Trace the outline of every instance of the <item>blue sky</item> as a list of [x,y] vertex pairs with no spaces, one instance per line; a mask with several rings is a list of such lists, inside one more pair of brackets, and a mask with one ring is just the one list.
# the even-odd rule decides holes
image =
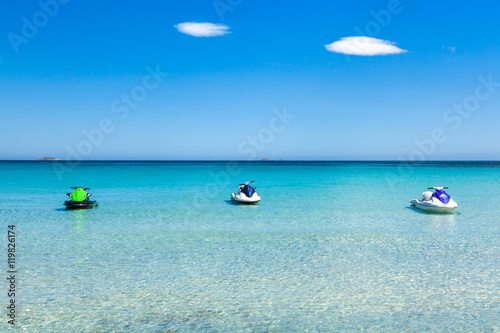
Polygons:
[[[0,4],[0,134],[0,159],[31,159],[47,156],[88,159],[238,159],[399,159],[403,160],[438,159],[500,159],[500,40],[499,3],[466,1],[442,2],[417,0],[385,1],[262,1],[258,0],[162,1],[93,1],[43,0],[18,3],[3,0]],[[219,36],[192,36],[192,30],[182,31],[182,23],[211,23],[214,30],[206,30],[207,26],[191,26],[209,35],[222,29]],[[397,50],[392,54],[380,54],[382,49]]]

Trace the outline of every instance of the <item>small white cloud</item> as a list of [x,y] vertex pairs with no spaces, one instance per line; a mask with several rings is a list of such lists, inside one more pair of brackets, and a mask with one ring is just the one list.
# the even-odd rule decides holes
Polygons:
[[174,26],[179,32],[189,35],[197,37],[208,37],[221,36],[230,33],[228,30],[230,27],[222,24],[216,24],[205,22],[206,23],[186,22],[185,23],[181,23]]
[[405,53],[409,51],[406,51],[394,45],[396,44],[389,41],[363,36],[356,36],[352,37],[345,37],[331,44],[325,45],[326,49],[331,52],[346,54],[350,55],[367,56],[384,55]]

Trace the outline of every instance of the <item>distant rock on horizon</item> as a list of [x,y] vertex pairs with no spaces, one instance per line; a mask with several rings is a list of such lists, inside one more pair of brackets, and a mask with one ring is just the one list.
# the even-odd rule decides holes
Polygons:
[[34,161],[65,161],[62,159],[50,157],[45,157],[41,158]]

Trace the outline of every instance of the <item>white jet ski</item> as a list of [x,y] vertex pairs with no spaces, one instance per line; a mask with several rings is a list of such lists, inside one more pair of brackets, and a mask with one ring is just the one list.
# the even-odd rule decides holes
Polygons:
[[422,193],[423,198],[419,200],[418,199],[414,199],[410,201],[411,206],[425,211],[443,213],[450,213],[454,211],[457,207],[457,203],[443,190],[449,187],[431,187],[427,189],[434,189],[434,192],[426,191]]
[[232,193],[231,196],[231,200],[235,202],[240,203],[251,204],[259,202],[261,199],[259,195],[255,192],[255,187],[250,186],[250,182],[251,183],[255,181],[251,181],[240,184],[238,188],[238,193]]

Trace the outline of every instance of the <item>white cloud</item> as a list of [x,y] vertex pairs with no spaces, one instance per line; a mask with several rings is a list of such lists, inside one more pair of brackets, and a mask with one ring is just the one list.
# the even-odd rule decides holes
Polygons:
[[396,47],[395,44],[389,41],[363,36],[356,36],[352,37],[345,37],[331,44],[325,45],[325,47],[328,51],[333,52],[351,55],[366,56],[384,55],[405,53],[409,51]]
[[186,22],[175,25],[175,28],[180,32],[189,35],[197,37],[206,37],[221,36],[230,33],[228,30],[230,27],[222,24],[216,24],[205,22],[206,23]]

